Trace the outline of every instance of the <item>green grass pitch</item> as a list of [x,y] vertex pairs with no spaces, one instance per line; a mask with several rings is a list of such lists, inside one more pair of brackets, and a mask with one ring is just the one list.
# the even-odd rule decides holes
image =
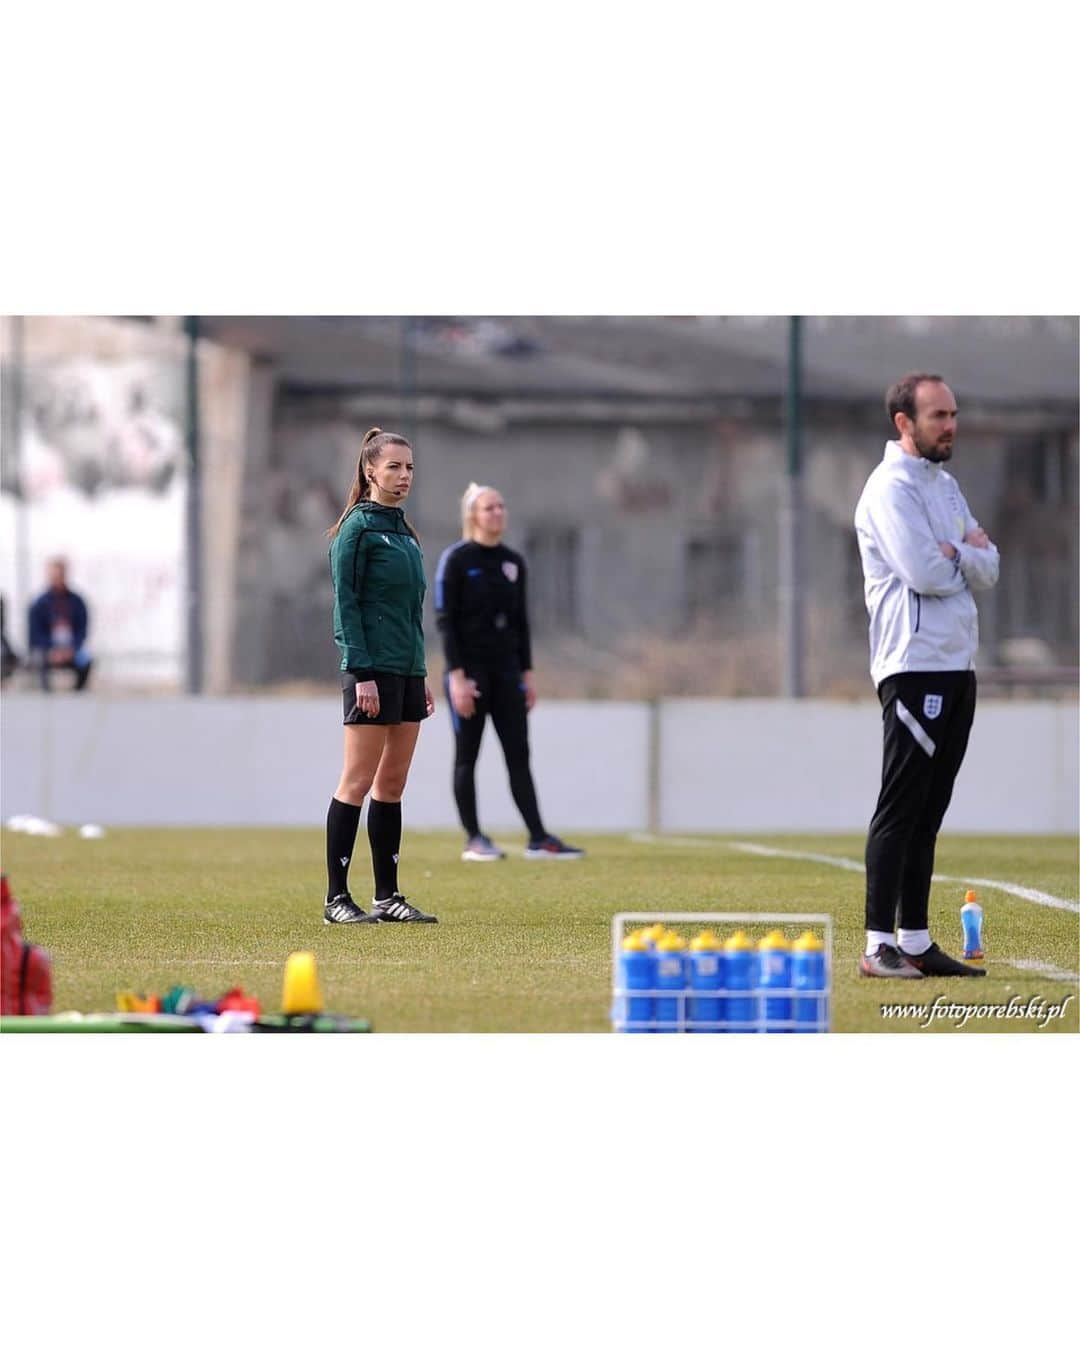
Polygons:
[[[266,1010],[279,1009],[283,964],[291,950],[314,950],[329,1011],[371,1018],[378,1032],[605,1032],[609,1030],[611,916],[622,910],[828,912],[835,920],[833,1029],[872,1032],[1078,1031],[1078,916],[987,888],[979,891],[986,913],[987,978],[900,983],[860,980],[855,966],[862,943],[863,875],[816,862],[747,854],[723,838],[641,842],[616,835],[578,838],[590,853],[582,863],[525,862],[517,839],[502,837],[511,858],[494,864],[462,864],[456,835],[406,833],[401,865],[401,890],[441,919],[438,926],[327,927],[321,922],[323,834],[319,830],[114,830],[99,841],[3,834],[3,863],[23,912],[26,935],[52,953],[57,1010],[112,1010],[117,989],[160,993],[180,981],[211,997],[238,983],[260,997]],[[1077,838],[944,835],[939,842],[935,869],[950,876],[980,876],[1037,889],[1076,904],[1078,896]],[[914,1019],[885,1021],[881,1003],[930,1002],[940,994],[959,1003],[1000,1003],[1039,996],[1052,1004],[1073,996],[1062,1018],[1039,1031],[1032,1021],[972,1020],[962,1031],[942,1019],[926,1030]],[[934,933],[951,953],[959,954],[959,911],[964,885],[935,882],[930,913]],[[745,837],[758,844],[861,860],[862,836]],[[369,859],[362,828],[351,880],[358,902],[368,902]],[[1072,983],[1016,968],[1013,961],[1032,961],[1074,974]]]

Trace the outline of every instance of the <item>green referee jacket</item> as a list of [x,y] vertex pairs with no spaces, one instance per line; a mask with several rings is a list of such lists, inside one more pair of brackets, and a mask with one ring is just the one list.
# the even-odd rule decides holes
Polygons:
[[362,500],[348,512],[330,546],[329,555],[334,591],[334,636],[341,653],[340,668],[368,678],[376,671],[409,676],[426,676],[422,613],[426,584],[421,547],[406,525],[403,510]]

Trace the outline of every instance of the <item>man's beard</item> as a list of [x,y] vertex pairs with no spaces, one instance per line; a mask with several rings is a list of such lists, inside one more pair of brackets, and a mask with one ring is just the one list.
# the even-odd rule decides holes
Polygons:
[[948,461],[952,455],[953,444],[951,440],[946,442],[930,441],[924,438],[916,432],[913,435],[914,444],[919,454],[930,462],[939,463]]

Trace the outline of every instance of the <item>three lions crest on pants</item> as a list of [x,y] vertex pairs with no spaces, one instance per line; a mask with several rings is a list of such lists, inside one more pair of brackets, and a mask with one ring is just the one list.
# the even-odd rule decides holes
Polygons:
[[939,694],[927,694],[924,699],[924,716],[929,720],[934,720],[940,715],[943,704],[943,697]]

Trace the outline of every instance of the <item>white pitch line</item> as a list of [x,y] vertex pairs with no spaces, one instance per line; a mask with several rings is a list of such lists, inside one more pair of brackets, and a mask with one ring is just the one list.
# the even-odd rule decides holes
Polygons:
[[[1080,904],[1031,888],[992,879],[975,877],[959,877],[936,873],[931,876],[934,882],[963,884],[970,887],[984,887],[998,890],[1042,906],[1080,914]],[[865,871],[862,864],[845,858],[817,853],[771,848],[751,843],[734,842],[729,844],[735,849],[761,855],[802,859],[810,860],[848,870]]]
[[[630,842],[658,842],[662,846],[730,846],[736,851],[748,851],[752,855],[774,855],[796,861],[815,861],[821,865],[835,865],[837,870],[855,870],[861,874],[867,869],[861,861],[848,861],[847,855],[826,855],[821,851],[792,851],[755,842],[732,842],[710,841],[706,838],[683,838],[659,835],[654,832],[631,832]],[[995,880],[950,874],[933,874],[932,879],[937,884],[966,884],[969,888],[997,889],[1029,902],[1035,902],[1043,908],[1058,908],[1062,912],[1080,912],[1080,903],[1019,884],[1006,884],[1005,880]]]
[[931,879],[944,882],[961,883],[973,887],[985,887],[992,888],[1040,905],[1080,914],[1080,904],[1048,894],[1036,889],[984,878],[958,878],[951,876],[934,874]]
[[[749,842],[725,842],[718,840],[639,833],[630,835],[630,840],[637,842],[698,847],[728,846],[734,849],[763,856],[808,860],[855,872],[864,872],[864,864],[843,857],[806,851],[773,848]],[[995,889],[1039,905],[1080,914],[1080,904],[1033,888],[982,877],[959,877],[936,873],[931,876],[934,882],[965,884],[970,887],[982,887]]]
[[[936,882],[961,883],[969,886],[994,888],[1040,905],[1076,912],[1080,910],[1080,906],[1041,891],[983,878],[959,878],[935,873],[932,878]],[[771,848],[751,843],[730,843],[735,849],[754,854],[810,860],[848,870],[864,872],[864,865],[846,858],[817,853]],[[1033,973],[1054,980],[1077,984],[1080,974],[1063,969],[1053,964],[1029,960],[1009,960],[1010,965],[1021,971]]]
[[[932,881],[954,883],[996,889],[1040,905],[1073,912],[1080,912],[1080,905],[1035,889],[984,878],[960,878],[934,873]],[[846,858],[820,853],[774,848],[748,842],[732,842],[725,844],[737,850],[763,856],[808,860],[855,872],[865,872],[864,864]],[[1010,960],[1010,965],[1021,971],[1033,973],[1053,980],[1077,983],[1080,978],[1080,974],[1060,968],[1053,964],[1030,960]],[[700,847],[726,845],[722,842],[704,839],[658,836],[654,834],[632,834],[631,841]]]
[[1034,973],[1052,980],[1069,982],[1075,984],[1080,983],[1080,974],[1059,968],[1055,965],[1043,962],[1031,960],[1012,960],[1010,965],[1021,971]]
[[735,849],[758,855],[808,860],[852,871],[863,872],[865,868],[863,864],[847,858],[818,853],[770,848],[759,844],[736,842],[728,844]]

